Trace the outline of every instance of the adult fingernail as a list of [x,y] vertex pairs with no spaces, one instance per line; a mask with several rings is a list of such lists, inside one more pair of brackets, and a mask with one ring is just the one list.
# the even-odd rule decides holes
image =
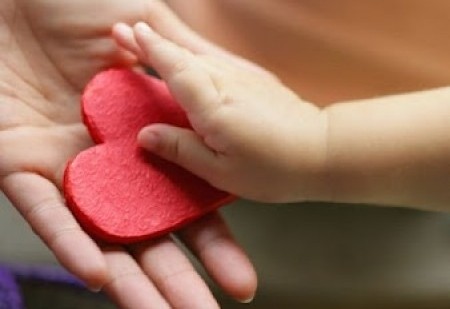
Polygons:
[[102,288],[97,286],[95,287],[87,287],[89,291],[94,292],[92,293],[97,293],[101,292]]
[[238,301],[244,304],[248,304],[252,302],[253,301],[255,296],[253,295],[252,297],[245,300]]

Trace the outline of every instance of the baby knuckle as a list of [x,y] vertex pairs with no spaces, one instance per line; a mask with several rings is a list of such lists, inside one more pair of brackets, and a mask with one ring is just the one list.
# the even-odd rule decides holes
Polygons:
[[187,57],[179,57],[176,61],[175,59],[171,65],[171,70],[173,75],[175,76],[180,75],[184,73],[189,72],[191,69],[191,61],[189,61]]
[[164,155],[165,156],[169,159],[178,162],[180,159],[180,140],[179,136],[174,134],[168,138],[167,138],[166,142],[162,143],[161,146],[161,150]]

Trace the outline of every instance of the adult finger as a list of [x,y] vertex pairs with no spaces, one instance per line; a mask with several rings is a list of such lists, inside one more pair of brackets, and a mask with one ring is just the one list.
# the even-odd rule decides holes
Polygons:
[[50,181],[36,174],[24,172],[18,172],[3,178],[2,189],[6,195],[32,228],[35,233],[41,238],[55,255],[61,264],[87,284],[93,290],[101,288],[108,278],[106,263],[100,250],[96,244],[81,228],[64,203],[59,191]]
[[224,291],[237,300],[241,302],[248,303],[254,298],[257,286],[257,278],[256,273],[250,261],[245,253],[232,236],[223,219],[216,212],[197,221],[180,231],[178,234],[182,240],[193,252],[199,259],[207,271],[213,279]]
[[[0,176],[4,176],[25,170],[32,171],[52,181],[57,187],[62,188],[63,173],[68,160],[73,157],[82,150],[91,146],[92,142],[87,136],[86,129],[80,123],[75,125],[66,125],[47,127],[19,128],[0,134]],[[30,149],[36,149],[36,151],[30,151]]]
[[166,237],[161,239],[146,242],[131,246],[131,251],[140,265],[162,294],[168,301],[173,308],[202,308],[209,309],[218,308],[218,305],[206,284],[196,271],[186,256],[170,238]]
[[120,247],[105,247],[103,249],[109,270],[111,274],[109,280],[104,286],[103,290],[122,308],[135,309],[162,309],[171,307],[160,293],[152,282],[143,271],[130,254]]

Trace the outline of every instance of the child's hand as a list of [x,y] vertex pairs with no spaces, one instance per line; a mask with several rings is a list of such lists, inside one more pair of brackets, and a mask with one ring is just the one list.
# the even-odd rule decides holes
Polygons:
[[232,63],[222,58],[198,54],[181,47],[157,34],[147,24],[139,23],[133,28],[119,23],[112,32],[120,45],[138,55],[141,61],[155,69],[167,83],[172,93],[187,113],[195,132],[162,124],[154,124],[142,130],[139,136],[140,143],[144,148],[184,167],[219,188],[247,198],[263,201],[287,201],[317,199],[321,195],[326,152],[327,118],[317,107],[302,100],[271,75],[238,63]]

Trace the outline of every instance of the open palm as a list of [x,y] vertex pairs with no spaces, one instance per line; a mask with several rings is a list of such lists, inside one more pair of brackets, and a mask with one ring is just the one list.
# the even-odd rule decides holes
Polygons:
[[[102,288],[123,308],[213,308],[217,305],[208,288],[180,249],[170,237],[124,247],[97,244],[82,230],[66,207],[60,192],[63,171],[68,160],[76,154],[92,144],[80,120],[79,97],[84,86],[94,74],[105,68],[118,65],[135,65],[134,57],[118,49],[110,37],[111,26],[118,21],[129,23],[145,20],[182,45],[199,52],[225,53],[198,37],[182,25],[161,2],[153,0],[77,0],[1,0],[0,6],[0,188],[64,266],[87,283],[93,289]],[[200,260],[213,279],[228,293],[239,300],[245,300],[252,297],[256,286],[255,274],[246,256],[233,240],[221,218],[216,213],[184,228],[178,235]]]

